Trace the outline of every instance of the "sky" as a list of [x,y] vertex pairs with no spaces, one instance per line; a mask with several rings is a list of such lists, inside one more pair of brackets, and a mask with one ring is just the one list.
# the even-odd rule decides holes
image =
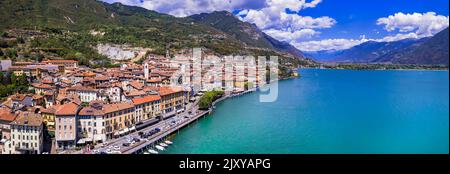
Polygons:
[[342,50],[368,41],[389,42],[405,39],[415,39],[432,36],[449,26],[449,0],[443,0],[318,0],[102,0],[109,3],[118,2],[128,5],[138,6],[179,17],[183,17],[200,13],[226,10],[232,12],[240,20],[254,24],[264,32],[279,40],[288,42],[303,51]]

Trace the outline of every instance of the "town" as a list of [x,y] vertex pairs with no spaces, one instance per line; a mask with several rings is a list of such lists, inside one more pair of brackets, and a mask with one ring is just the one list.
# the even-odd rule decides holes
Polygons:
[[[205,93],[213,91],[224,91],[227,96],[241,93],[256,88],[261,84],[265,83],[266,70],[265,66],[254,66],[232,59],[230,69],[231,73],[225,74],[226,66],[223,59],[213,66],[207,61],[208,57],[202,56],[202,62],[198,63],[193,60],[193,56],[184,55],[168,56],[148,55],[142,65],[131,62],[123,62],[119,68],[98,68],[94,69],[79,65],[77,60],[47,59],[40,62],[13,62],[9,60],[2,60],[0,68],[3,78],[14,77],[13,82],[28,84],[28,88],[5,97],[0,105],[0,133],[1,137],[0,150],[1,154],[33,154],[66,153],[122,153],[120,146],[139,145],[140,140],[147,141],[158,134],[149,135],[139,131],[147,128],[162,133],[190,118],[205,112],[212,104],[199,101]],[[105,150],[105,146],[114,143],[119,145],[111,146]],[[169,119],[169,126],[164,126],[163,122],[167,123]],[[200,71],[200,78],[194,76]],[[136,137],[130,137],[131,133]],[[212,98],[217,99],[217,95]]]

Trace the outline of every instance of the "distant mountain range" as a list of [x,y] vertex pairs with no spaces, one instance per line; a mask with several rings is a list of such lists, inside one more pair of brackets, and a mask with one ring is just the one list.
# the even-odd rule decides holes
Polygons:
[[400,64],[442,64],[449,65],[449,29],[447,28],[430,38],[414,39],[408,39],[392,42],[379,42],[369,41],[345,50],[335,51],[329,51],[307,52],[305,54],[306,56],[311,57],[317,61],[324,62],[353,63],[377,63]]

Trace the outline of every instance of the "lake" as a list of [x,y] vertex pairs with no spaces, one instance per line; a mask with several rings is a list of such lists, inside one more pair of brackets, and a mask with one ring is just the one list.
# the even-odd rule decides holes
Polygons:
[[218,104],[213,114],[204,118],[180,131],[171,141],[175,142],[163,153],[172,154],[267,154],[374,154],[418,154],[423,153],[444,154],[449,153],[449,75],[447,71],[386,70],[378,71],[334,70],[320,69],[300,69],[301,78],[279,81],[279,88],[278,101],[271,103],[259,103],[260,92],[255,92],[247,95],[226,100]]

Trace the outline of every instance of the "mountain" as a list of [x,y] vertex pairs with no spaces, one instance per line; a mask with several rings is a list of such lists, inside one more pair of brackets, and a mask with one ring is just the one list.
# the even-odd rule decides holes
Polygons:
[[438,33],[434,36],[424,42],[425,43],[408,48],[412,51],[408,51],[401,55],[393,55],[389,57],[392,63],[405,64],[442,64],[449,65],[449,28],[447,28],[442,31]]
[[399,51],[407,48],[410,46],[422,41],[424,40],[417,40],[408,39],[392,42],[381,42],[369,41],[353,47],[349,49],[340,51],[335,54],[333,58],[329,59],[328,61],[334,62],[357,63],[371,63],[378,62],[381,58],[391,54],[399,52]]
[[381,42],[369,41],[345,50],[335,51],[329,51],[307,52],[306,55],[313,57],[316,61],[327,62],[350,63],[378,63],[401,64],[448,64],[449,47],[448,43],[449,41],[448,28],[430,38],[414,39],[407,39],[391,42]]
[[338,56],[339,55],[344,51],[342,50],[321,50],[319,51],[305,51],[304,53],[306,57],[310,57],[317,61],[322,62],[331,62],[333,58]]
[[281,52],[287,53],[300,58],[304,58],[305,57],[302,52],[293,46],[288,43],[279,41],[259,30],[256,25],[244,22],[235,17],[232,13],[225,11],[216,11],[218,12],[196,14],[188,17],[198,22],[211,26],[219,30],[227,33],[232,36],[236,39],[241,41],[248,46],[253,47],[257,47],[269,49],[274,49]]
[[269,42],[265,39],[262,32],[255,26],[249,23],[241,21],[235,17],[232,13],[225,11],[218,11],[210,13],[203,13],[190,16],[188,17],[198,22],[208,25],[227,33],[239,40],[250,46],[266,48],[270,49],[273,48]]
[[306,57],[303,52],[297,49],[297,48],[290,44],[286,42],[279,41],[272,37],[264,33],[263,34],[264,38],[268,41],[269,41],[272,46],[273,47],[277,50],[279,51],[288,53],[297,57],[304,58]]
[[[223,12],[218,12],[217,19],[211,18],[211,22],[216,20],[223,21],[213,25],[209,22],[200,22],[193,17],[180,18],[139,7],[129,6],[118,3],[111,4],[94,0],[0,0],[0,35],[6,31],[18,38],[22,37],[21,32],[11,31],[10,30],[24,29],[31,31],[27,33],[44,32],[47,37],[30,37],[34,41],[29,44],[35,51],[37,47],[40,52],[26,53],[32,55],[51,50],[51,56],[80,60],[83,65],[97,64],[108,61],[104,56],[98,54],[95,49],[96,45],[106,43],[111,44],[128,45],[135,47],[151,48],[151,53],[164,55],[167,49],[171,52],[198,47],[206,48],[215,54],[224,55],[272,55],[279,56],[281,62],[287,65],[297,66],[301,61],[296,57],[276,50],[256,27],[247,23],[242,23],[233,16],[223,15]],[[28,55],[22,56],[22,52],[30,52],[24,49],[14,48],[18,53],[18,57],[29,57]],[[231,26],[225,31],[225,26]],[[0,41],[5,38],[0,37]]]

